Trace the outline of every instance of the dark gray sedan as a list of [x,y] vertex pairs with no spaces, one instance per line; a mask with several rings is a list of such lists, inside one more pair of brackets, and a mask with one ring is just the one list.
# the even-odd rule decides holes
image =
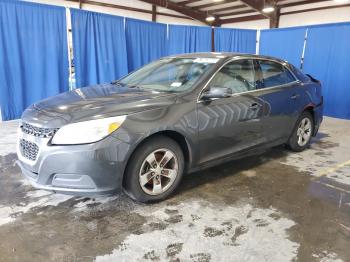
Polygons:
[[159,201],[169,196],[179,184],[183,174],[212,166],[230,160],[239,158],[276,145],[285,144],[294,151],[304,150],[317,132],[322,120],[322,107],[323,101],[321,84],[315,79],[302,73],[292,65],[276,58],[232,53],[196,53],[164,58],[147,65],[123,78],[110,84],[82,88],[47,99],[31,106],[23,113],[18,142],[18,163],[23,173],[35,187],[61,192],[80,194],[110,193],[123,189],[133,199],[143,202]]

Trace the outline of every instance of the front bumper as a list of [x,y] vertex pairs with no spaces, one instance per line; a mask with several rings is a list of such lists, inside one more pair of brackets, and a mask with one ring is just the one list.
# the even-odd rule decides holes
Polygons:
[[110,136],[98,142],[90,144],[80,145],[56,146],[48,145],[49,139],[38,138],[30,135],[19,132],[19,139],[25,139],[37,144],[39,149],[36,160],[32,161],[22,155],[19,142],[17,148],[18,159],[18,164],[21,169],[23,174],[32,184],[36,188],[77,195],[84,195],[107,194],[120,191],[122,184],[122,180],[127,156],[130,149],[130,145],[112,136]]

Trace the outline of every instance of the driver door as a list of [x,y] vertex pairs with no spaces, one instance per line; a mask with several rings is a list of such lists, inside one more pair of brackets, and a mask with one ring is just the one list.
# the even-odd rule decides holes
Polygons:
[[255,91],[257,88],[256,65],[253,60],[247,59],[232,61],[223,67],[216,74],[204,91],[208,90],[212,87],[224,87],[232,89],[232,97],[219,98],[206,101],[199,99],[197,106],[197,110],[199,127],[200,161],[201,163],[225,157],[230,155],[258,145],[265,142],[263,134],[261,119],[264,115],[265,101],[258,96]]

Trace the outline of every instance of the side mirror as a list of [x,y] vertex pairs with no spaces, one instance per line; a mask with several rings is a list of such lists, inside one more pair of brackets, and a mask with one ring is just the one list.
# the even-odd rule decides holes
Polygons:
[[203,93],[201,97],[202,100],[206,101],[214,99],[231,97],[232,95],[232,91],[230,88],[222,87],[214,87],[216,86],[212,87],[208,90]]

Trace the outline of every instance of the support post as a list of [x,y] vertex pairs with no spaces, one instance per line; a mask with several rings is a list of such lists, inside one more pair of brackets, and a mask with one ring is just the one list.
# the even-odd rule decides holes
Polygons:
[[281,9],[277,8],[276,9],[269,17],[269,22],[270,28],[278,28],[279,26],[280,14],[280,10]]
[[211,52],[215,52],[215,31],[214,27],[211,27]]
[[153,4],[152,7],[152,21],[155,22],[156,22],[157,8],[157,6]]

